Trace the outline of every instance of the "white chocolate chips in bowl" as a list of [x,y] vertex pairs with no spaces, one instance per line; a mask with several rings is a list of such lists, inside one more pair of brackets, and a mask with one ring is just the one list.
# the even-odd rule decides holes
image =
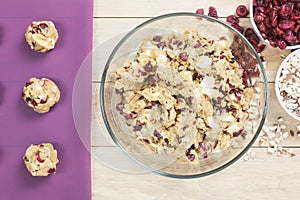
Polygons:
[[279,102],[282,107],[290,116],[299,121],[300,121],[300,48],[287,56],[282,63],[279,68],[276,75],[275,84],[275,90],[277,98]]

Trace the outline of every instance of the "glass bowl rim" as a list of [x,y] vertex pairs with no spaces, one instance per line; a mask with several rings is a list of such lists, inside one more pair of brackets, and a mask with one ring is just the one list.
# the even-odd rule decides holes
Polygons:
[[[238,31],[225,22],[215,18],[205,15],[197,14],[190,12],[174,12],[176,13],[171,13],[160,15],[156,17],[151,18],[140,24],[127,33],[118,43],[113,49],[107,60],[102,76],[100,83],[100,107],[103,118],[103,120],[107,130],[115,144],[131,159],[144,168],[152,172],[168,177],[172,178],[185,179],[197,178],[207,176],[218,172],[226,168],[241,158],[251,147],[259,135],[265,121],[267,113],[269,97],[268,84],[267,76],[263,65],[259,55],[249,41]],[[237,34],[248,46],[254,54],[258,62],[260,70],[262,74],[264,82],[265,89],[264,94],[265,98],[264,107],[261,120],[257,130],[250,142],[246,145],[242,151],[233,158],[224,164],[212,170],[202,173],[185,175],[169,173],[154,169],[144,164],[138,160],[133,157],[120,143],[116,137],[110,126],[109,122],[106,116],[106,110],[104,104],[104,88],[106,81],[107,71],[116,53],[126,40],[134,34],[135,32],[149,24],[156,21],[167,18],[171,18],[172,17],[198,17],[206,19],[210,21],[216,22],[224,26]]]

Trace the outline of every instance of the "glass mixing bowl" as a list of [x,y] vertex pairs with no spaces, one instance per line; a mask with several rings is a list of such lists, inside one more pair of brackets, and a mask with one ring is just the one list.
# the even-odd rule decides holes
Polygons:
[[189,13],[172,13],[153,18],[141,24],[127,34],[115,47],[106,64],[102,77],[100,89],[100,105],[106,127],[115,143],[132,159],[151,171],[170,177],[181,178],[191,178],[204,176],[220,171],[240,158],[251,146],[257,138],[262,127],[267,113],[268,89],[267,77],[259,56],[249,42],[237,31],[227,24],[219,20],[208,16]]

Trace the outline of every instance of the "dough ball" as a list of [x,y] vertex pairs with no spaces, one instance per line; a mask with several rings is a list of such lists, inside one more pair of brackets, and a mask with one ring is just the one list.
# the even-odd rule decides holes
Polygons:
[[22,97],[29,107],[33,108],[33,110],[39,113],[45,113],[49,111],[52,106],[53,106],[59,101],[60,97],[60,91],[56,84],[54,82],[47,78],[40,78],[42,79],[34,78],[30,78],[29,82],[27,82],[23,89]]
[[28,170],[32,175],[33,176],[47,176],[50,174],[55,174],[56,172],[56,165],[57,165],[59,161],[57,157],[57,152],[54,148],[52,144],[48,143],[41,143],[43,144],[35,145],[31,144],[27,149],[24,156],[23,157],[24,162]]
[[58,38],[58,33],[56,28],[53,22],[51,21],[41,21],[35,22],[34,20],[28,27],[26,31],[25,36],[27,42],[33,50],[44,53],[54,48]]

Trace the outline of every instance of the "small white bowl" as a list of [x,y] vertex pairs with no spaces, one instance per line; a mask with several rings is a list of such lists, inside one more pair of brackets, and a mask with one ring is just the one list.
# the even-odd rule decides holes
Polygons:
[[[299,121],[300,121],[300,114],[298,115],[297,115],[289,110],[286,105],[283,101],[283,97],[281,95],[279,90],[279,86],[280,84],[279,79],[281,76],[282,71],[284,67],[288,64],[288,62],[294,55],[299,54],[300,56],[300,49],[296,50],[287,56],[283,61],[278,69],[275,80],[275,90],[276,96],[279,102],[282,107],[290,116]],[[300,69],[300,66],[298,66],[298,69]],[[290,66],[286,67],[289,68]],[[300,85],[299,86],[300,88]]]
[[[254,13],[253,4],[253,0],[250,0],[250,6],[249,11],[251,26],[252,24],[253,29],[257,35],[258,35],[261,40],[267,42],[265,43],[269,44],[269,41],[268,40],[263,38],[259,30],[256,25],[255,21],[254,20]],[[300,43],[299,45],[289,46],[286,47],[286,49],[296,49],[300,48]]]

